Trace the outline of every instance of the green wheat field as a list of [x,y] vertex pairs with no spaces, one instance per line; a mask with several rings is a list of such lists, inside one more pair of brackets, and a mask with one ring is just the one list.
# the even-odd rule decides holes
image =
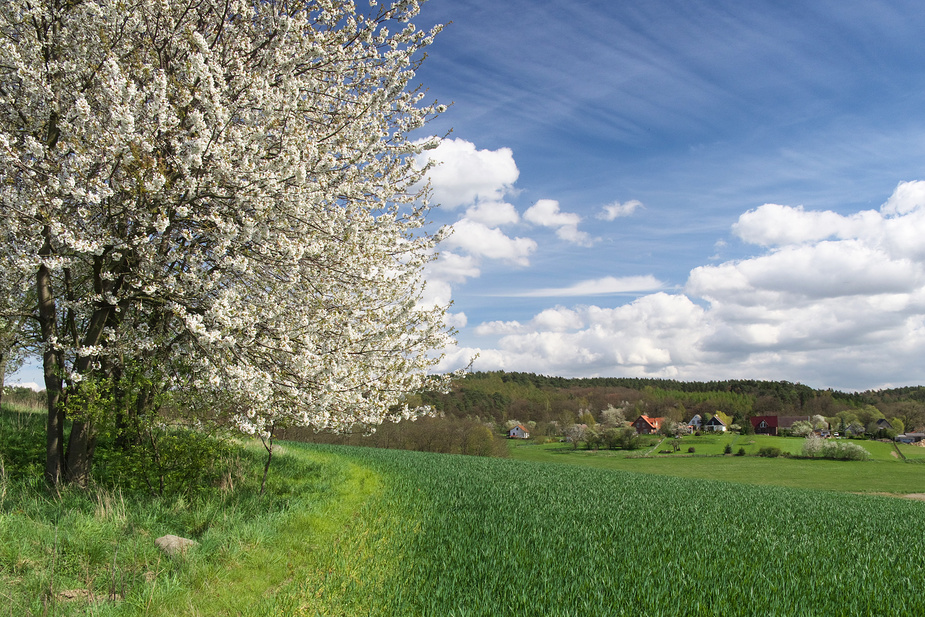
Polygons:
[[[48,494],[32,476],[6,463],[0,487],[0,599],[0,615],[417,615],[436,616],[721,615],[925,615],[925,553],[921,548],[925,502],[868,494],[672,476],[570,464],[284,443],[274,461],[267,496],[257,494],[262,459],[259,447],[243,445],[233,458],[238,474],[219,477],[200,492],[155,499],[104,487]],[[166,558],[153,545],[153,538],[171,532],[200,542],[185,558]],[[866,469],[925,471],[921,465],[870,461],[837,463],[840,475]],[[714,464],[763,463],[755,474],[780,475],[797,461],[714,458]],[[68,599],[63,591],[85,590],[82,598]]]

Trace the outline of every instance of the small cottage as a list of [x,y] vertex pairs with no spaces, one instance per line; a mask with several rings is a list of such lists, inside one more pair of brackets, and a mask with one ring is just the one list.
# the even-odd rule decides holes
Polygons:
[[529,439],[529,433],[527,428],[522,425],[518,424],[510,429],[508,433],[508,438],[513,439]]
[[721,418],[717,415],[714,415],[710,420],[706,422],[705,426],[705,430],[715,432],[726,432],[728,428]]
[[638,434],[652,434],[657,433],[665,419],[662,417],[649,417],[645,415],[641,415],[637,420],[633,422],[633,426]]
[[776,436],[778,433],[778,428],[779,424],[778,420],[778,416],[754,416],[749,419],[756,434],[772,435]]
[[687,425],[690,432],[694,432],[702,430],[702,418],[699,414],[695,414],[688,422]]

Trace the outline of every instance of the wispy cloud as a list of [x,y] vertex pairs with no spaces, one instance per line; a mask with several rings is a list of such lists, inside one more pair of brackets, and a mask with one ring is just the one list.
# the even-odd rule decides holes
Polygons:
[[[581,305],[540,310],[529,320],[480,323],[474,330],[483,337],[496,337],[494,345],[482,352],[474,367],[482,371],[505,367],[559,375],[629,375],[698,380],[742,377],[797,380],[845,389],[862,389],[921,381],[920,369],[925,359],[925,250],[917,240],[925,235],[925,184],[903,182],[881,209],[844,214],[791,207],[762,208],[742,214],[736,226],[742,238],[763,249],[757,256],[694,268],[682,293],[651,292],[621,306]],[[607,278],[525,293],[527,297],[584,295],[657,286],[654,277]],[[808,234],[807,220],[822,226]]]
[[664,288],[665,284],[651,275],[644,276],[618,277],[607,277],[582,281],[565,287],[538,289],[524,292],[505,294],[510,297],[573,297],[611,295],[654,291]]

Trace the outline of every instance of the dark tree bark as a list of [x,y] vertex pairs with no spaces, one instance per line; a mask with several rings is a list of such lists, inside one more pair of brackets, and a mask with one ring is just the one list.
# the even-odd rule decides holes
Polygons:
[[[43,353],[43,369],[47,400],[46,449],[45,481],[53,486],[58,484],[62,478],[64,458],[63,446],[64,414],[59,405],[62,386],[60,353],[49,343],[57,338],[57,318],[54,294],[51,283],[51,275],[46,265],[41,265],[37,273],[36,285],[39,313],[39,318],[42,340],[45,345]],[[46,257],[51,254],[49,236],[50,230],[45,228],[45,242],[39,254]]]

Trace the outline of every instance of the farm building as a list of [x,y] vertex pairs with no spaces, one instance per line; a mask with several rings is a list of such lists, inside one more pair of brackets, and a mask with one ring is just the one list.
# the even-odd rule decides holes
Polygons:
[[728,428],[721,418],[717,415],[714,415],[710,420],[706,422],[704,426],[704,430],[708,431],[717,432],[726,432]]
[[519,439],[529,439],[529,433],[527,428],[522,425],[518,424],[510,429],[508,433],[508,438]]
[[771,415],[767,416],[754,416],[749,419],[753,427],[756,434],[777,435],[781,429],[788,429],[792,428],[793,424],[798,421],[810,421],[810,416],[782,416]]
[[665,418],[661,417],[652,418],[642,414],[632,425],[638,434],[651,434],[655,433],[660,429]]

